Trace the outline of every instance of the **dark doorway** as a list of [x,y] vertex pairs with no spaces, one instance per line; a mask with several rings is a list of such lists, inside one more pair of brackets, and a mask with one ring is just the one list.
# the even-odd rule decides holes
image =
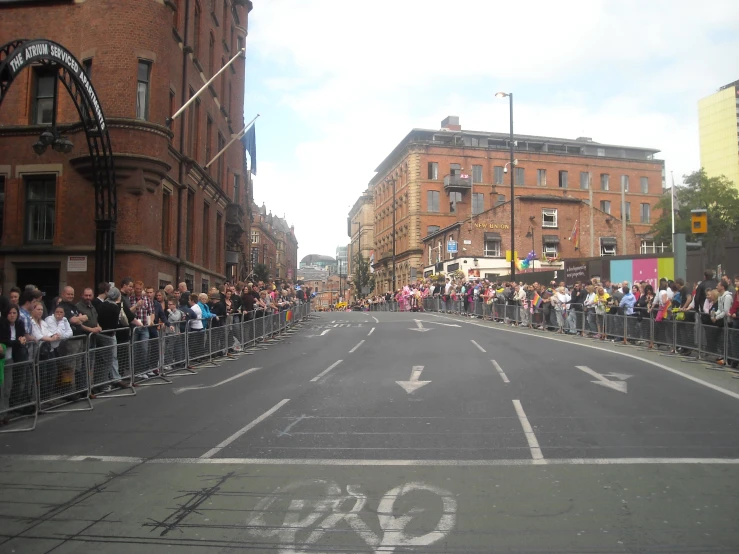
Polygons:
[[59,295],[60,273],[59,268],[18,268],[16,271],[17,277],[16,279],[18,287],[23,291],[27,284],[33,284],[40,290],[45,293],[44,300],[47,310],[51,313],[53,299]]

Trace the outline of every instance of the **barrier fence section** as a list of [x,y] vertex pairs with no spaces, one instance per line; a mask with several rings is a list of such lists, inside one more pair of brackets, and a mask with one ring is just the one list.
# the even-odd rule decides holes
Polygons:
[[93,409],[92,399],[103,395],[132,396],[136,394],[136,387],[149,384],[169,384],[172,376],[197,374],[196,367],[227,355],[246,353],[256,348],[264,348],[260,343],[275,340],[314,317],[308,302],[275,313],[253,312],[229,315],[223,322],[196,320],[160,326],[123,328],[75,337],[57,343],[29,344],[27,360],[6,364],[0,375],[0,422],[29,419],[29,426],[0,429],[0,434],[35,430],[39,413],[63,411],[88,411]]

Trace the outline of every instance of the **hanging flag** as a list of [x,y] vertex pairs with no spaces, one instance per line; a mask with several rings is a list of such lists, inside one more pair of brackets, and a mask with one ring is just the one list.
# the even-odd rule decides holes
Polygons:
[[253,175],[257,175],[256,151],[255,124],[249,128],[241,139],[240,139],[246,150],[249,154],[251,162],[251,172]]
[[571,238],[575,248],[575,250],[579,250],[579,220],[576,220],[572,233]]
[[674,184],[674,180],[673,178],[673,183],[671,189],[672,200],[671,198],[672,205],[672,208],[673,212],[679,212],[679,206],[678,193],[677,189]]

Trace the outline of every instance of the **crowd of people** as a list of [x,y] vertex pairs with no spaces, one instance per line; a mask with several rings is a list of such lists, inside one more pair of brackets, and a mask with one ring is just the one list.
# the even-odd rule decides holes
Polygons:
[[[500,282],[446,278],[444,282],[422,280],[405,286],[394,293],[370,297],[363,304],[366,310],[383,309],[390,304],[399,311],[424,310],[424,300],[434,298],[439,311],[508,322],[513,325],[551,331],[562,334],[576,334],[606,340],[605,318],[606,314],[621,314],[632,317],[636,323],[649,318],[659,322],[673,320],[695,322],[697,317],[704,326],[739,328],[739,274],[732,280],[726,274],[717,280],[712,270],[705,270],[704,279],[692,285],[679,278],[674,280],[660,279],[656,291],[653,285],[645,281],[630,283],[626,281],[615,283],[594,278],[589,282],[577,282],[569,287],[563,282],[525,284],[521,282]],[[737,360],[718,357],[717,364],[737,367]],[[714,340],[715,334],[708,334],[708,341]]]
[[[191,293],[184,282],[158,290],[130,277],[124,277],[117,288],[110,283],[100,283],[96,291],[86,287],[78,298],[71,286],[64,286],[59,295],[47,305],[44,294],[35,285],[27,285],[24,290],[14,287],[5,295],[0,294],[0,424],[7,424],[14,414],[9,410],[31,394],[32,377],[28,371],[14,372],[11,364],[65,357],[84,352],[86,348],[102,347],[130,341],[141,344],[133,351],[147,362],[150,357],[147,341],[165,335],[220,327],[229,322],[247,321],[286,311],[295,306],[310,301],[312,291],[299,283],[266,281],[227,283],[201,294]],[[40,389],[71,387],[76,380],[85,378],[83,365],[78,364],[70,369],[39,377]],[[108,368],[107,384],[93,392],[107,392],[114,388],[124,386],[119,370],[117,357],[113,356]],[[151,369],[141,374],[140,379],[155,377],[159,371],[155,359]]]

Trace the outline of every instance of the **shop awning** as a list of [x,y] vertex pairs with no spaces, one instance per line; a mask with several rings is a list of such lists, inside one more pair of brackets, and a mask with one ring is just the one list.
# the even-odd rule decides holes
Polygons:
[[615,237],[601,237],[600,239],[602,247],[603,246],[617,246],[617,241]]
[[559,244],[560,240],[558,236],[554,235],[543,235],[543,243],[546,244]]
[[500,233],[494,232],[485,232],[484,235],[484,240],[487,241],[500,241],[501,237]]

